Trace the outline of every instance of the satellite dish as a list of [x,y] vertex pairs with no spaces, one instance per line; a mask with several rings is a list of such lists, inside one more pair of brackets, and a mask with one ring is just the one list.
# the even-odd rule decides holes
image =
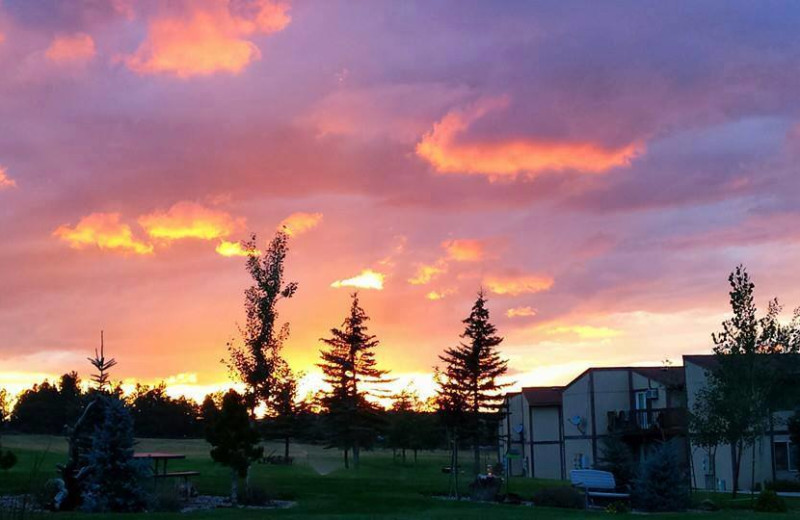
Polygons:
[[524,426],[521,422],[514,427],[514,432],[519,434],[523,432],[524,430]]
[[583,417],[579,415],[575,415],[567,420],[576,427],[583,435],[585,433],[585,429],[586,423]]

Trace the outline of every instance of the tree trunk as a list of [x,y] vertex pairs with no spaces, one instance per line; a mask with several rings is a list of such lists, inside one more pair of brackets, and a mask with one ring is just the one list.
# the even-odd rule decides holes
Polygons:
[[751,462],[751,487],[750,485],[751,505],[752,505],[755,499],[755,443],[751,450],[752,455]]
[[358,469],[359,468],[360,458],[360,448],[358,442],[359,441],[356,441],[353,446],[353,463],[354,469]]
[[480,450],[480,412],[478,391],[475,388],[473,399],[473,408],[472,412],[473,416],[473,447],[474,465],[473,469],[476,476],[481,473]]
[[480,468],[481,464],[480,463],[480,449],[478,435],[476,428],[475,436],[473,442],[474,467],[474,473],[476,476],[481,473]]
[[284,440],[284,463],[288,464],[289,455],[290,451],[290,437],[287,435]]
[[230,499],[233,506],[237,505],[238,499],[238,480],[239,476],[237,472],[233,469],[231,476],[231,494]]
[[344,461],[345,469],[349,469],[349,456],[348,454],[349,450],[350,449],[346,448],[344,450]]
[[736,499],[739,489],[739,480],[742,450],[742,446],[740,442],[736,442],[731,445],[732,457],[732,476],[733,480],[732,487],[732,498]]
[[454,474],[455,494],[457,500],[460,500],[460,495],[458,479],[459,470],[458,455],[458,437],[456,433],[454,436],[454,444],[453,442],[454,449],[453,456],[454,462],[452,470]]
[[402,463],[405,464],[406,462],[406,449],[404,446],[401,450],[402,456]]

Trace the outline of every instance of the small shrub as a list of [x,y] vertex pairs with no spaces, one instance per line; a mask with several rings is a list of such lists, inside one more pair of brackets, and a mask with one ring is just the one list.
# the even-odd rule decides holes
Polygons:
[[719,506],[711,499],[705,499],[698,504],[697,508],[702,511],[706,511],[711,512],[719,510]]
[[583,509],[585,506],[585,498],[581,493],[572,487],[564,486],[558,486],[554,487],[547,487],[537,490],[534,494],[533,501],[536,506],[550,507],[572,509]]
[[152,512],[159,512],[172,513],[181,511],[185,504],[185,501],[178,490],[174,488],[161,490],[151,496],[149,501],[148,510]]
[[34,496],[36,503],[43,509],[54,511],[59,510],[63,501],[66,496],[66,487],[63,480],[59,478],[54,478],[46,481],[42,486],[38,488]]
[[0,447],[0,467],[3,471],[7,471],[16,465],[17,461],[16,455],[12,452],[8,450],[4,450]]
[[800,481],[796,480],[775,480],[766,484],[765,488],[769,490],[780,492],[800,492]]
[[782,513],[788,510],[786,502],[772,490],[765,490],[760,493],[754,507],[754,510],[759,512],[774,513]]
[[625,514],[630,513],[630,507],[628,503],[624,501],[614,501],[606,506],[605,512],[609,514]]
[[503,479],[492,475],[480,476],[473,481],[469,486],[470,496],[472,500],[483,501],[494,501],[498,495],[502,486]]
[[265,489],[255,486],[251,486],[247,489],[242,489],[238,495],[238,502],[240,505],[251,506],[265,506],[271,504],[272,498]]

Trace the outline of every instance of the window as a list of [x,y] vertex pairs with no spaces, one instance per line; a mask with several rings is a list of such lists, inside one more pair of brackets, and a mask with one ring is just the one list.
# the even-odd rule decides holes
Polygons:
[[635,395],[635,399],[636,421],[638,426],[642,429],[647,429],[650,427],[650,423],[647,410],[648,410],[648,404],[647,390],[643,391],[637,391]]
[[799,446],[794,445],[787,441],[775,441],[774,446],[775,468],[776,471],[797,471]]
[[574,469],[588,469],[589,467],[588,461],[586,456],[582,453],[576,453],[573,458],[573,465]]

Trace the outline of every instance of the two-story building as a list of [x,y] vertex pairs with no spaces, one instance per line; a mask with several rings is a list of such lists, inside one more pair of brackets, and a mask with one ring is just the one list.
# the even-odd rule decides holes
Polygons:
[[628,442],[636,453],[644,453],[649,445],[656,441],[685,435],[686,413],[683,369],[675,367],[616,367],[588,369],[564,387],[544,387],[524,388],[521,392],[509,395],[506,402],[507,414],[501,428],[501,454],[508,460],[511,474],[553,479],[566,479],[570,469],[592,467],[598,458],[604,438],[617,434]]
[[[602,453],[602,440],[615,435],[627,443],[638,460],[645,458],[649,448],[665,440],[675,439],[694,488],[728,490],[732,488],[732,459],[730,445],[721,445],[710,451],[691,444],[688,433],[688,414],[715,365],[714,355],[698,355],[683,357],[684,366],[590,368],[563,387],[532,387],[506,396],[506,416],[500,426],[499,456],[507,462],[510,475],[552,479],[567,479],[569,470],[594,467]],[[773,480],[796,478],[798,468],[798,447],[791,444],[786,426],[790,412],[774,413],[772,429],[744,453],[739,485],[741,490]]]

